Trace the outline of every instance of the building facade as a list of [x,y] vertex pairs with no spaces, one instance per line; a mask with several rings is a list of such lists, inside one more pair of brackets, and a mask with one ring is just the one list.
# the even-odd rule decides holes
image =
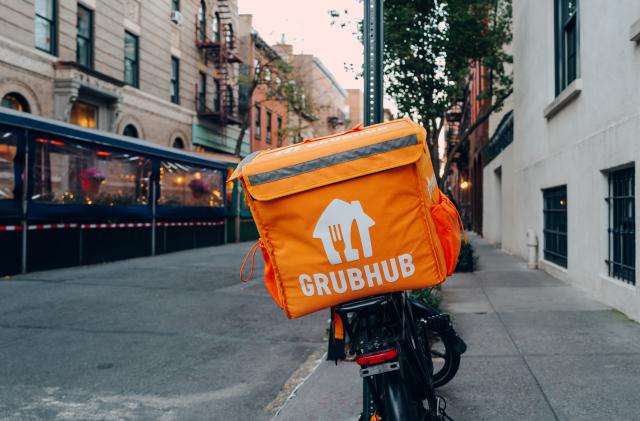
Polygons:
[[309,123],[313,137],[321,137],[341,132],[349,128],[344,125],[349,118],[348,95],[331,73],[317,57],[307,54],[292,54],[289,61],[293,67],[294,78],[304,85],[305,99],[314,117]]
[[247,95],[247,103],[244,107],[244,112],[248,112],[248,120],[252,151],[268,149],[284,146],[288,143],[287,130],[288,103],[286,99],[285,83],[284,76],[278,73],[282,70],[278,62],[283,61],[278,52],[266,43],[252,28],[252,15],[240,15],[240,37],[243,42],[242,57],[247,64],[245,73],[248,77],[240,82],[240,90],[249,89],[251,85],[255,86],[251,95]]
[[[633,0],[621,0],[611,7],[603,1],[547,0],[540,2],[513,0],[513,30],[514,80],[513,113],[504,117],[492,140],[502,137],[507,140],[495,147],[495,156],[484,168],[484,233],[486,238],[513,253],[527,258],[530,247],[538,252],[531,260],[542,269],[577,286],[640,321],[640,295],[637,284],[635,209],[637,162],[640,158],[638,135],[640,131],[640,80],[638,76],[640,65],[640,3]],[[510,129],[513,141],[508,143]]]
[[353,127],[359,124],[363,124],[363,94],[362,90],[358,89],[347,89],[348,99],[349,114],[347,128]]
[[[3,105],[87,127],[138,137],[163,145],[189,149],[200,147],[208,151],[229,152],[224,136],[235,112],[229,112],[221,118],[203,106],[203,101],[212,104],[222,93],[216,93],[216,80],[223,79],[225,98],[218,101],[222,106],[235,106],[237,94],[235,82],[237,64],[232,59],[216,60],[215,48],[206,42],[218,38],[233,44],[233,29],[238,26],[236,0],[201,1],[171,0],[158,1],[122,0],[108,2],[93,0],[28,0],[22,1],[0,0],[0,95]],[[221,61],[227,69],[221,73]],[[217,51],[233,51],[218,47]],[[248,141],[244,153],[249,150]]]

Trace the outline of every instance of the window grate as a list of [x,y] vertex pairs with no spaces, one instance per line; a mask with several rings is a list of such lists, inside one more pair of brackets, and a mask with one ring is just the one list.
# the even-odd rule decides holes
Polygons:
[[544,237],[544,259],[559,265],[563,267],[567,267],[567,244],[568,239],[567,230],[567,190],[566,185],[564,186],[543,190],[543,197],[544,205],[543,209],[544,221],[544,227],[543,231]]
[[608,177],[609,185],[607,201],[609,210],[608,238],[609,242],[607,263],[609,276],[619,279],[635,286],[635,167],[630,167],[609,172]]

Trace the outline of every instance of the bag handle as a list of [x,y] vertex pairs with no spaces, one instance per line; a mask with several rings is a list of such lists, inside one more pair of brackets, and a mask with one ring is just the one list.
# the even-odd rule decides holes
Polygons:
[[[339,134],[333,135],[336,136],[340,136],[354,132],[362,131],[363,127],[362,123],[358,123],[358,124],[349,130]],[[324,137],[316,138],[305,139],[301,142],[304,143],[308,143],[328,138],[329,137],[334,137],[332,136],[328,136]]]
[[[260,241],[256,241],[252,246],[245,257],[243,261],[242,265],[240,269],[240,279],[242,283],[247,283],[252,278],[254,270],[255,262],[255,255],[259,247]],[[244,279],[244,271],[245,267],[248,262],[250,255],[251,257],[251,265],[248,277]]]

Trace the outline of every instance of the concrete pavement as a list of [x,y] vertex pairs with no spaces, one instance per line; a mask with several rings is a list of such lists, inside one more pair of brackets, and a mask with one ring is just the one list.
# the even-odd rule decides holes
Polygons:
[[[539,271],[528,270],[525,262],[495,249],[479,238],[473,236],[472,240],[479,257],[479,270],[470,274],[457,274],[447,281],[443,287],[445,308],[453,314],[455,327],[469,345],[457,377],[439,391],[448,401],[448,413],[457,421],[517,421],[636,420],[640,419],[640,325],[591,298],[584,293]],[[356,366],[346,363],[336,366],[324,361],[298,389],[274,420],[278,421],[321,420],[325,421],[356,420],[361,406],[361,385]]]
[[35,273],[0,280],[0,421],[46,420],[242,420],[269,420],[279,402],[272,403],[292,374],[325,347],[323,338],[326,327],[326,314],[318,314],[296,320],[288,320],[271,300],[258,277],[246,286],[240,283],[237,270],[250,245],[245,243],[92,266]]

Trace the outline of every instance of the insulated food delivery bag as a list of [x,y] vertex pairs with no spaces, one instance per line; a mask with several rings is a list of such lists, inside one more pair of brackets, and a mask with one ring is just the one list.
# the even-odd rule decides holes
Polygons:
[[261,238],[260,245],[265,261],[265,284],[273,298],[289,318],[296,318],[318,310],[367,296],[396,291],[426,288],[439,284],[454,270],[461,243],[461,227],[457,210],[438,188],[425,140],[425,129],[405,118],[327,137],[307,140],[302,143],[252,154],[243,160],[231,177],[240,179]]

